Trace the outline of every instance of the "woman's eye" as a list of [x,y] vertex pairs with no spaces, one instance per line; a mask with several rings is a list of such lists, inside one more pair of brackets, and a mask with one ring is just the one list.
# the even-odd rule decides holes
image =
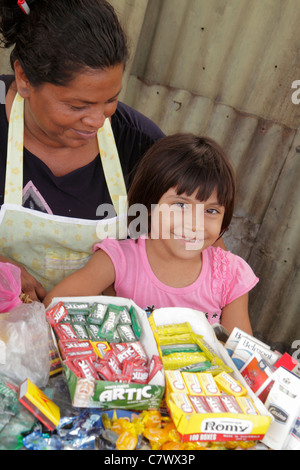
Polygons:
[[85,109],[85,106],[81,106],[80,108],[80,106],[76,106],[70,105],[70,108],[75,111],[80,111]]
[[107,105],[115,103],[118,101],[118,97],[116,98],[112,98],[114,99],[108,100],[105,104]]

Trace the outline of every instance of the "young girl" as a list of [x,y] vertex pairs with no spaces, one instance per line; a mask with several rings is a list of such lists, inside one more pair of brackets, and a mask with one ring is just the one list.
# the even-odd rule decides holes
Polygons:
[[187,307],[204,312],[211,324],[219,322],[230,332],[236,326],[251,334],[248,312],[248,293],[258,281],[250,266],[241,258],[217,246],[220,238],[229,226],[233,213],[235,193],[235,184],[232,170],[221,148],[211,139],[198,137],[191,134],[177,134],[160,140],[146,153],[139,166],[129,193],[129,210],[133,207],[146,210],[146,218],[139,226],[139,234],[132,234],[132,227],[137,228],[134,219],[130,218],[131,238],[124,240],[107,239],[95,245],[93,255],[85,267],[63,280],[46,297],[44,302],[47,306],[53,297],[97,295],[113,283],[117,296],[129,298],[142,308]]

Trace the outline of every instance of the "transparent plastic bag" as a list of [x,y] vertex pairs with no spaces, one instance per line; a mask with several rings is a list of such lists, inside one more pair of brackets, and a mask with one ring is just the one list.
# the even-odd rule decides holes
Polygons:
[[9,312],[13,308],[18,305],[22,303],[20,298],[21,292],[21,272],[20,268],[10,263],[6,263],[0,262],[0,313]]
[[49,379],[50,366],[49,353],[49,326],[46,317],[45,308],[43,304],[39,302],[33,302],[29,304],[22,304],[12,309],[5,319],[0,320],[0,340],[5,344],[5,360],[0,363],[0,374],[12,380],[18,385],[28,378],[39,388],[46,386]]

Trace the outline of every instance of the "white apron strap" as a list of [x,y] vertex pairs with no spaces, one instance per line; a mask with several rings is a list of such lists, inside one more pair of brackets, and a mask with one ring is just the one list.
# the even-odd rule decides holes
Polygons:
[[12,106],[10,114],[8,136],[7,155],[6,176],[5,183],[4,204],[13,204],[22,205],[23,172],[23,150],[24,128],[24,99],[17,93]]
[[97,135],[100,154],[104,173],[110,196],[116,212],[118,216],[122,214],[127,210],[127,192],[124,180],[123,174],[113,133],[109,119],[106,119],[103,127],[99,129]]

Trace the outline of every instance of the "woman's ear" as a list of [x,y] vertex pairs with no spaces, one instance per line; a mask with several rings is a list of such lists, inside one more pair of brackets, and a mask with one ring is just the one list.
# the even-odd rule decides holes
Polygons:
[[17,90],[20,96],[24,98],[28,98],[30,94],[31,88],[31,86],[28,79],[19,61],[17,59],[14,63],[15,79],[17,87]]

